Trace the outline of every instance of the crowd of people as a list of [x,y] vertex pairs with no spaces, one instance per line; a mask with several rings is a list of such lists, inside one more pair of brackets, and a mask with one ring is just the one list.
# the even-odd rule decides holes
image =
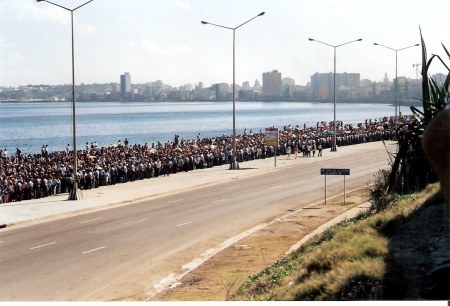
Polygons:
[[[81,189],[88,189],[169,175],[182,171],[189,171],[223,165],[231,163],[233,150],[233,138],[224,133],[220,136],[203,138],[198,135],[196,139],[185,140],[176,135],[173,140],[165,143],[139,144],[130,145],[128,139],[106,147],[99,147],[96,142],[86,143],[85,147],[77,152],[77,186]],[[39,198],[70,192],[74,185],[74,153],[69,144],[64,151],[48,152],[46,144],[41,148],[41,154],[24,154],[17,148],[16,153],[9,157],[7,147],[0,151],[0,203],[5,203]],[[278,146],[268,146],[265,142],[265,133],[260,130],[257,134],[251,131],[236,136],[236,158],[238,162],[268,158],[279,155],[310,157],[322,157],[322,150],[332,147],[334,129],[333,122],[317,122],[315,127],[286,126],[278,132]],[[368,120],[355,126],[338,122],[336,126],[336,146],[343,146],[382,140],[394,140],[396,123],[391,118],[385,117],[374,121]],[[401,117],[403,121],[413,120],[413,117]]]

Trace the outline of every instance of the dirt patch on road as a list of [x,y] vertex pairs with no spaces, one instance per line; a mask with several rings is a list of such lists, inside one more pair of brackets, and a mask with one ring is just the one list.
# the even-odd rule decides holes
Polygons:
[[[192,271],[182,278],[178,286],[166,290],[152,297],[151,301],[223,301],[237,290],[241,284],[245,282],[249,276],[257,273],[277,260],[301,239],[325,223],[348,210],[367,201],[369,193],[364,188],[346,195],[345,206],[343,196],[327,201],[327,205],[321,204],[299,210],[276,220],[263,229],[239,241],[215,255],[203,264]],[[149,298],[142,295],[138,295],[130,299],[141,301]]]

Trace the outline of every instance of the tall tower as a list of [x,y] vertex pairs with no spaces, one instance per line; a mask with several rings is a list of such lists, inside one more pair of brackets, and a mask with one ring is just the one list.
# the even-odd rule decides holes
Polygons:
[[122,75],[120,75],[120,81],[121,97],[123,100],[127,100],[128,97],[131,92],[131,77],[129,72],[126,72]]
[[263,73],[263,91],[264,99],[269,100],[275,100],[279,98],[280,91],[281,85],[281,73],[276,70],[271,71],[273,72],[269,72]]
[[388,78],[387,73],[385,73],[385,76],[382,83],[383,84],[383,88],[387,90],[388,89],[390,88],[390,82]]

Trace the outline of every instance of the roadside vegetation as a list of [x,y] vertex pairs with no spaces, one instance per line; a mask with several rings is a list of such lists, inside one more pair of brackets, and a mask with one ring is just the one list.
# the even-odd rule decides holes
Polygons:
[[[397,193],[404,194],[417,191],[426,187],[430,183],[436,182],[437,178],[426,157],[421,144],[421,139],[425,129],[436,115],[449,104],[450,69],[439,55],[434,54],[428,59],[424,39],[421,32],[422,52],[422,86],[423,98],[418,100],[422,101],[422,111],[412,105],[411,110],[415,118],[414,123],[399,125],[396,130],[396,134],[398,143],[398,152],[392,155],[392,168],[388,176],[386,187],[386,191],[391,194]],[[429,68],[436,60],[444,66],[448,72],[446,79],[442,85],[435,80],[429,76]],[[442,45],[444,51],[447,58],[450,58],[450,54],[446,47]]]
[[251,276],[246,281],[229,300],[247,301],[276,300],[280,301],[299,300],[384,300],[412,299],[406,287],[411,277],[398,264],[392,253],[391,238],[408,222],[415,218],[418,212],[431,205],[443,204],[443,200],[438,184],[431,184],[422,192],[398,197],[391,202],[389,208],[375,214],[364,213],[351,220],[347,220],[332,228],[319,236],[314,237],[305,245],[296,251],[283,257],[270,266],[255,275]]
[[[449,102],[450,70],[438,55],[434,55],[428,60],[425,44],[421,33],[422,44],[423,110],[411,106],[416,121],[410,124],[398,126],[396,133],[399,146],[397,153],[391,153],[391,171],[380,171],[375,178],[375,183],[371,190],[371,208],[366,212],[353,219],[345,221],[321,235],[311,240],[297,251],[283,257],[270,266],[248,279],[229,299],[246,301],[259,300],[389,300],[424,298],[439,299],[448,299],[449,278],[444,281],[445,290],[437,291],[433,289],[435,284],[429,284],[428,292],[412,292],[409,271],[403,267],[396,254],[392,238],[399,233],[426,208],[445,203],[435,174],[422,149],[421,140],[424,130],[431,121]],[[438,60],[448,69],[449,73],[443,85],[439,84],[427,74],[433,60]],[[425,235],[440,235],[436,233],[426,231],[427,223],[425,222],[410,232],[418,231],[409,244],[408,248],[414,248],[415,239],[423,239],[425,244],[433,238]],[[426,222],[442,222],[441,229],[444,241],[448,244],[448,208],[442,215],[443,220],[436,221],[432,219]],[[412,249],[410,256],[420,256],[422,260],[433,261],[431,254],[429,259],[422,252],[418,255]],[[444,264],[448,259],[448,248],[444,247]],[[450,58],[448,50],[442,45],[446,55]]]

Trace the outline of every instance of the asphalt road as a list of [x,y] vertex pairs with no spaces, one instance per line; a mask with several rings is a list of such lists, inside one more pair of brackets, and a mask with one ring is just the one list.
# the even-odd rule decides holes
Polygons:
[[[292,211],[324,200],[324,176],[320,175],[320,168],[351,168],[351,175],[345,178],[347,191],[366,185],[377,171],[388,166],[386,153],[383,148],[367,152],[326,160],[317,159],[300,167],[289,167],[265,174],[182,192],[137,203],[0,232],[0,301],[90,301],[122,299],[140,293],[148,295],[169,284],[174,278],[197,264],[201,260],[222,247],[245,231]],[[332,196],[344,192],[344,176],[327,176],[327,196]],[[244,163],[239,171],[247,171]]]

